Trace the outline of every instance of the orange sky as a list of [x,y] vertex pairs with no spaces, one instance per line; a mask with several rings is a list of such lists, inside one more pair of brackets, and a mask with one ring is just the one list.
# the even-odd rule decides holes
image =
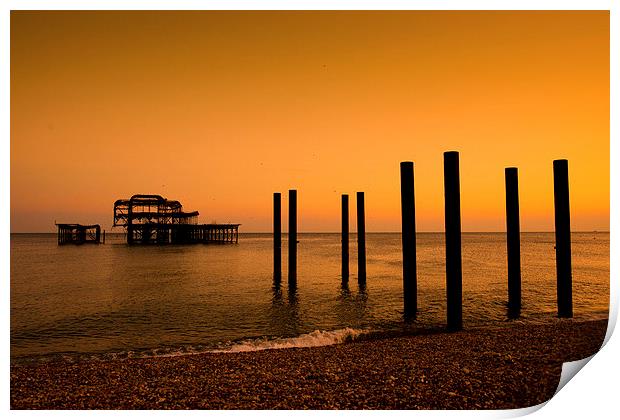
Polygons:
[[351,194],[351,227],[355,229],[355,191],[366,191],[367,231],[400,231],[399,161],[414,160],[418,231],[443,231],[443,151],[460,150],[463,231],[501,231],[505,229],[504,166],[519,166],[522,230],[553,230],[552,159],[569,158],[572,230],[609,230],[609,13],[603,12],[11,12],[11,231],[16,232],[53,232],[55,222],[112,224],[113,201],[137,193],[157,193],[182,202],[186,210],[200,210],[200,222],[238,222],[244,231],[271,231],[272,192],[283,191],[283,214],[287,211],[287,189],[298,188],[300,231],[339,231],[340,193]]

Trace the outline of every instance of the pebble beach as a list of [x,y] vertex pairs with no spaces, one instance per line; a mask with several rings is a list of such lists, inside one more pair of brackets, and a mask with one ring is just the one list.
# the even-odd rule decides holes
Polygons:
[[280,349],[233,353],[208,353],[188,355],[71,362],[55,361],[11,366],[11,409],[507,409],[528,407],[547,401],[556,391],[563,362],[582,359],[598,351],[603,342],[608,320],[582,321],[557,319],[543,324],[508,323],[504,326],[466,330],[455,333],[436,333],[386,338],[374,338],[330,346]]

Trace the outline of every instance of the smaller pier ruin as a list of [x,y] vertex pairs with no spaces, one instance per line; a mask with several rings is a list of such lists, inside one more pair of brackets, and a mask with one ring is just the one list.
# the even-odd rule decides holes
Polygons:
[[240,224],[197,224],[199,211],[185,212],[180,202],[175,200],[169,200],[159,195],[151,195],[137,194],[128,199],[117,200],[114,204],[114,221],[113,226],[120,226],[125,228],[127,235],[127,244],[177,244],[238,243],[239,236],[238,231]]
[[[62,245],[71,244],[80,245],[89,243],[96,244],[102,243],[101,227],[98,224],[94,225],[68,224],[55,224],[58,228],[58,245]],[[105,230],[103,233],[103,243],[105,240]]]

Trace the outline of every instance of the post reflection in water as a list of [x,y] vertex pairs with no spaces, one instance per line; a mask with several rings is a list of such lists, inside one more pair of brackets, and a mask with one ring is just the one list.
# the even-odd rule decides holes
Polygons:
[[352,326],[359,326],[364,324],[366,319],[367,299],[368,298],[365,284],[358,284],[359,289],[357,294],[352,293],[347,283],[341,283],[337,297],[337,301],[335,307],[338,320],[341,324],[341,327]]
[[[289,284],[284,298],[284,292],[279,282],[274,282],[272,289],[270,325],[270,333],[274,336],[290,337],[310,332],[303,329],[309,320],[302,316],[300,309],[301,305],[299,291],[294,283]],[[366,285],[359,285],[357,293],[350,291],[348,283],[340,283],[329,305],[333,308],[336,322],[332,328],[359,327],[367,324],[367,303],[368,297]]]
[[272,287],[272,307],[279,306],[283,305],[282,298],[282,294],[280,282],[274,280],[274,283]]
[[299,312],[299,302],[297,290],[295,283],[290,283],[287,292],[287,300],[283,300],[283,294],[280,282],[274,282],[272,289],[272,300],[270,322],[270,330],[272,335],[277,336],[296,336],[303,333],[301,326],[301,322]]

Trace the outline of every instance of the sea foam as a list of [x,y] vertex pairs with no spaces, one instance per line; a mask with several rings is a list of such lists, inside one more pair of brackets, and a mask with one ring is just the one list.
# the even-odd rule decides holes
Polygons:
[[312,332],[295,337],[288,338],[260,339],[247,340],[237,343],[226,349],[213,350],[212,352],[220,352],[229,353],[259,351],[270,349],[274,349],[304,347],[314,347],[331,345],[343,343],[354,339],[369,332],[368,330],[360,329],[346,328],[328,331],[316,330]]

